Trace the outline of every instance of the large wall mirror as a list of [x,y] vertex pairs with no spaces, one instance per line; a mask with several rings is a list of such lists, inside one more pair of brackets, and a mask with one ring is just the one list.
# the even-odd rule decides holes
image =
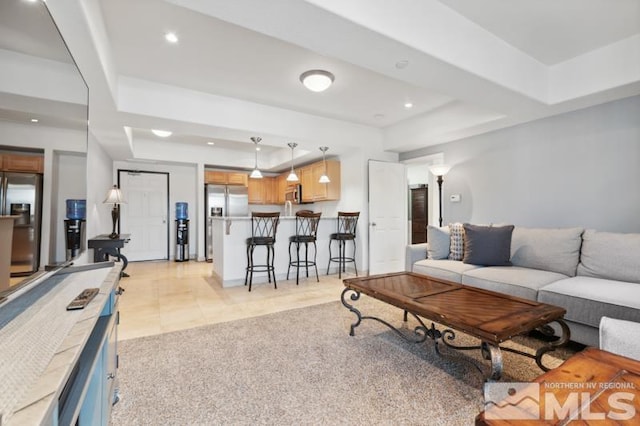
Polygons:
[[[16,236],[13,246],[22,255],[11,264],[12,274],[8,289],[0,287],[0,292],[8,293],[36,271],[42,271],[45,265],[63,262],[68,258],[65,221],[68,215],[67,200],[86,200],[88,116],[88,89],[51,16],[44,1],[2,0],[0,4],[0,161],[4,186],[1,215],[22,214]],[[7,178],[25,177],[33,174],[37,175],[34,194],[28,193],[27,180],[14,183],[13,200],[8,199]],[[36,249],[29,251],[30,239],[36,239]],[[33,261],[35,268],[24,266]],[[4,251],[0,251],[0,256],[10,256]],[[81,246],[73,255],[83,251]]]

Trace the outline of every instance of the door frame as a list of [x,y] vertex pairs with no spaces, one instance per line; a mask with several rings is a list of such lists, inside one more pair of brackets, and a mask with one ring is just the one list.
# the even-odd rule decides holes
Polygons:
[[[167,230],[166,253],[166,258],[168,262],[170,259],[170,245],[171,240],[170,217],[170,176],[169,172],[150,171],[144,170],[122,169],[117,169],[117,182],[118,188],[120,188],[121,180],[121,173],[141,173],[165,175],[166,179],[167,198],[166,202],[167,224],[166,223]],[[117,232],[120,233],[120,221],[118,221],[118,228]]]

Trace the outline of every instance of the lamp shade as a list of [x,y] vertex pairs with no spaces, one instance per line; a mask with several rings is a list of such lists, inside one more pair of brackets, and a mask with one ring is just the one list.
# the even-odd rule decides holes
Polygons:
[[108,204],[121,204],[125,203],[124,199],[123,198],[121,190],[115,185],[108,191],[106,198],[103,202],[103,203]]
[[451,166],[443,164],[436,164],[438,165],[433,165],[429,167],[430,172],[434,175],[437,176],[443,176],[447,174],[451,167]]
[[306,88],[314,92],[321,92],[329,88],[333,82],[335,78],[333,74],[327,71],[321,70],[312,70],[304,72],[300,77],[300,80]]

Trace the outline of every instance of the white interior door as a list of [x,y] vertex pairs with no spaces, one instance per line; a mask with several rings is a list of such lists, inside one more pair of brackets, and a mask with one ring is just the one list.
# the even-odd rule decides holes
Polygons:
[[169,248],[168,219],[168,174],[162,173],[138,172],[119,171],[119,181],[126,203],[121,205],[120,233],[131,234],[130,240],[121,251],[129,261],[168,259]]
[[405,252],[407,241],[407,189],[405,165],[398,163],[383,162],[370,160],[368,164],[369,186],[369,274],[389,273],[403,271],[405,266]]

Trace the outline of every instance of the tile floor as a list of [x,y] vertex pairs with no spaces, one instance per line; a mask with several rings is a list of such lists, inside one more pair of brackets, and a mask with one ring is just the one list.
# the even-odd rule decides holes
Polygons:
[[[254,284],[250,293],[245,286],[223,288],[220,282],[212,276],[212,263],[190,261],[186,262],[160,261],[152,262],[130,262],[127,271],[131,277],[121,279],[120,286],[126,290],[119,299],[120,321],[118,332],[120,340],[129,339],[255,316],[339,300],[344,287],[337,275],[325,275],[320,272],[320,283],[316,282],[315,275],[302,279],[297,287],[294,280],[278,281],[278,290],[274,289],[272,284]],[[342,278],[355,276],[347,271]]]

